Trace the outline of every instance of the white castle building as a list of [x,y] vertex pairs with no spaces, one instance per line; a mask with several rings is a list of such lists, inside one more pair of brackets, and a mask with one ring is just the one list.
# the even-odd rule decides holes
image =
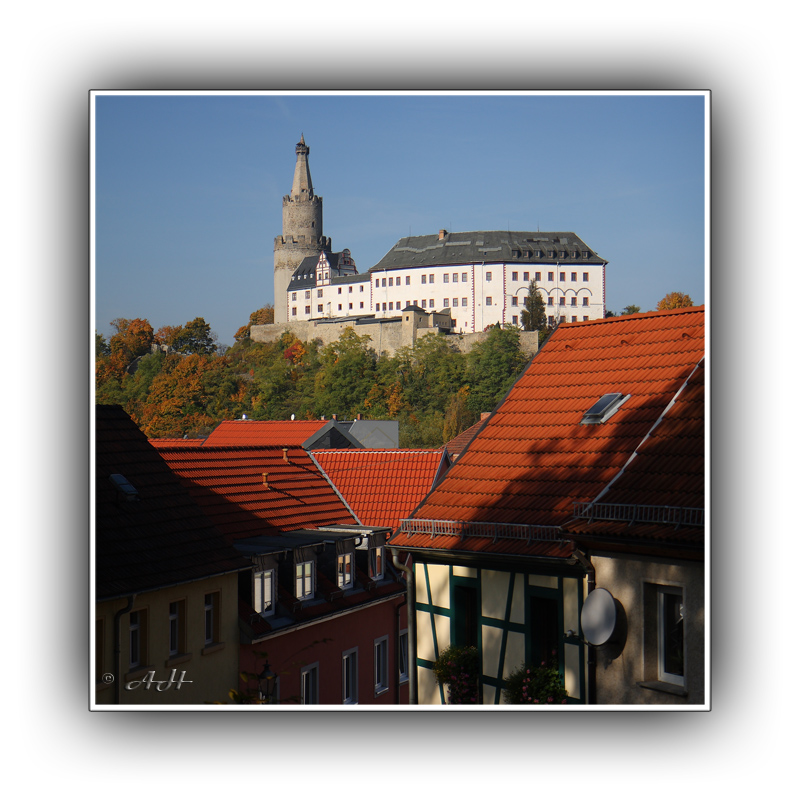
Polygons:
[[275,320],[277,324],[321,320],[401,319],[403,310],[412,309],[448,316],[452,333],[475,333],[497,323],[521,325],[521,314],[531,281],[535,281],[546,307],[549,322],[577,322],[605,317],[605,268],[607,263],[573,232],[472,231],[455,233],[442,230],[435,234],[402,238],[375,266],[360,274],[349,250],[332,253],[330,241],[322,233],[322,198],[314,195],[308,162],[309,149],[302,137],[296,148],[297,157],[292,192],[284,198],[283,234],[275,239]]

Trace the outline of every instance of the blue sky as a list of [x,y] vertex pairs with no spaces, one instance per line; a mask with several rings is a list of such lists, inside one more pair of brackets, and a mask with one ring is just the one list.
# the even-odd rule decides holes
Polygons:
[[147,318],[155,329],[204,316],[223,344],[233,344],[233,335],[254,310],[272,301],[273,238],[281,232],[281,199],[291,189],[296,142],[305,135],[315,192],[324,198],[324,230],[336,251],[349,247],[361,273],[371,267],[403,236],[429,234],[444,228],[454,231],[508,229],[574,232],[607,261],[606,306],[617,312],[631,303],[650,311],[669,290],[687,292],[696,304],[705,303],[705,98],[700,95],[116,95],[95,96],[95,328],[108,337],[114,317]]

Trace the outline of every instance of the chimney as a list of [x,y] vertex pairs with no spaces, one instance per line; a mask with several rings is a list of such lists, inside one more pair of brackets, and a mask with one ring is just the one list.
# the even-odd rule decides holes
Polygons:
[[338,415],[336,414],[332,414],[332,420],[337,421],[338,419]]
[[289,463],[288,452],[288,448],[284,446],[283,451],[283,458],[284,462],[288,464]]
[[440,229],[438,238],[440,241],[444,239],[447,235],[448,232],[444,229]]
[[362,421],[362,415],[359,411],[359,413],[357,413],[356,419],[360,421],[361,419]]
[[263,484],[265,488],[269,489],[268,474],[268,473],[264,472],[266,473],[262,473]]

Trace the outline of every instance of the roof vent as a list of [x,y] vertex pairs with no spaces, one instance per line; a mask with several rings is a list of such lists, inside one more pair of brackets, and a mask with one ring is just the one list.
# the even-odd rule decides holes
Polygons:
[[138,491],[122,474],[117,473],[109,475],[109,479],[119,493],[123,496],[125,500],[130,501],[138,500]]
[[584,414],[580,424],[599,424],[604,422],[616,413],[624,402],[628,400],[631,395],[624,395],[621,393],[606,393]]

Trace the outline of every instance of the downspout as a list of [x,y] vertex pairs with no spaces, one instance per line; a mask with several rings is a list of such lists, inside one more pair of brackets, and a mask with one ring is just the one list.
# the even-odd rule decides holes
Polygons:
[[416,624],[414,599],[415,595],[415,587],[414,574],[412,569],[400,563],[398,559],[398,552],[396,548],[390,548],[394,566],[406,574],[407,584],[407,603],[408,631],[409,705],[418,705],[417,686],[416,641]]
[[[587,643],[588,651],[588,705],[596,705],[596,650],[595,646]],[[576,547],[573,554],[587,571],[587,597],[596,587],[596,576],[595,569],[588,557]]]
[[[407,596],[396,606],[395,619],[396,665],[395,672],[395,704],[400,705],[400,651],[399,647],[400,623],[401,610],[403,606],[407,605],[408,600]],[[410,671],[410,647],[408,654],[409,662],[406,667]]]
[[127,614],[131,611],[136,594],[128,596],[127,605],[116,613],[114,617],[114,666],[115,670],[114,681],[114,702],[118,705],[120,701],[120,684],[122,676],[121,664],[120,660],[121,654],[120,620],[122,616]]

